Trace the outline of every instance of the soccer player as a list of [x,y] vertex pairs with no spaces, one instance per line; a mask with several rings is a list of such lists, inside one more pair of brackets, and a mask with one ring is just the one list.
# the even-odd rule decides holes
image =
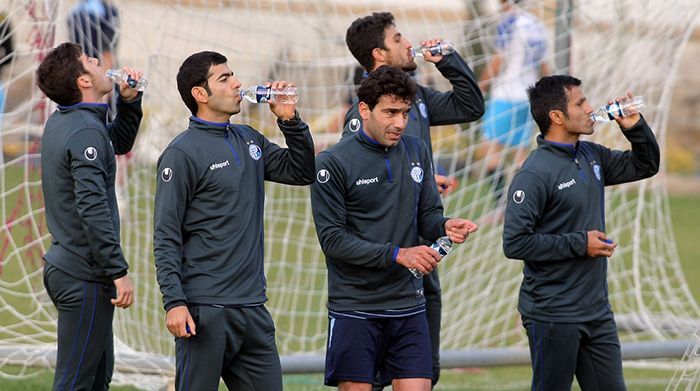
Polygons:
[[652,131],[639,113],[614,118],[633,149],[626,151],[612,150],[598,144],[579,140],[580,136],[593,134],[592,109],[580,87],[581,81],[573,77],[556,75],[542,78],[528,90],[532,115],[539,126],[538,148],[531,152],[509,188],[503,236],[503,246],[506,257],[524,260],[524,278],[521,286],[518,306],[529,341],[533,372],[532,390],[570,390],[574,374],[583,390],[625,390],[620,349],[614,317],[608,300],[607,263],[617,245],[606,233],[604,202],[604,187],[651,177],[658,171],[660,158],[659,148]]
[[[405,134],[420,138],[427,145],[432,165],[432,145],[430,131],[431,126],[463,123],[478,120],[484,113],[484,102],[474,74],[462,57],[456,52],[449,55],[433,55],[426,51],[423,53],[425,61],[434,63],[437,69],[453,86],[453,91],[441,92],[417,84],[417,91],[411,103]],[[351,52],[366,72],[371,72],[383,65],[398,67],[407,72],[413,72],[417,67],[412,52],[412,44],[397,28],[394,22],[394,16],[388,12],[381,12],[356,19],[346,31],[346,44]],[[424,278],[428,320],[430,328],[433,356],[434,384],[438,382],[440,370],[439,361],[440,328],[441,322],[441,289],[437,269]],[[343,138],[350,137],[362,128],[362,119],[360,115],[357,99],[346,114]],[[447,194],[454,189],[454,182],[451,178],[435,173],[434,177],[440,193]],[[430,46],[440,43],[441,39],[433,39],[419,43]]]
[[[58,347],[53,389],[108,389],[114,365],[112,326],[114,307],[127,308],[133,303],[133,288],[127,273],[128,266],[120,245],[120,223],[115,192],[115,154],[126,154],[133,146],[142,116],[141,93],[124,83],[120,84],[116,118],[112,123],[106,124],[108,105],[100,103],[103,97],[112,91],[113,85],[96,59],[86,56],[76,43],[63,43],[48,53],[36,71],[37,86],[59,106],[46,123],[42,139],[42,185],[48,229],[53,237],[51,246],[45,255],[44,282],[48,294],[58,310]],[[143,75],[139,70],[123,68],[136,81]]]
[[363,128],[317,156],[317,181],[311,186],[311,199],[316,228],[328,269],[328,289],[329,326],[324,383],[345,390],[370,390],[377,373],[381,375],[380,384],[403,390],[430,390],[433,370],[430,338],[425,310],[425,299],[422,279],[416,279],[407,268],[414,268],[425,274],[430,273],[439,261],[438,252],[419,243],[419,236],[433,241],[447,234],[455,243],[461,243],[478,228],[469,220],[445,217],[432,170],[431,152],[421,139],[404,135],[416,89],[414,82],[399,68],[383,66],[369,74],[358,89],[358,109],[363,122]]
[[500,0],[503,14],[496,28],[495,52],[481,76],[480,86],[485,91],[490,88],[490,98],[483,121],[483,136],[485,140],[482,149],[485,153],[486,164],[489,177],[493,180],[494,196],[499,201],[502,197],[505,179],[499,167],[501,153],[504,149],[515,148],[515,162],[519,168],[526,157],[532,138],[533,125],[528,112],[527,88],[536,82],[540,75],[547,75],[551,73],[549,65],[545,60],[548,40],[545,27],[535,16],[523,10],[518,4],[521,0]]
[[[314,145],[308,126],[299,117],[294,104],[269,104],[289,148],[280,148],[250,126],[229,123],[230,117],[240,111],[240,83],[227,64],[227,57],[215,52],[205,51],[190,55],[182,64],[177,75],[177,85],[182,99],[191,112],[188,129],[173,139],[159,159],[155,208],[154,247],[156,270],[166,312],[166,327],[176,338],[176,386],[178,390],[216,390],[221,377],[231,390],[282,390],[281,368],[275,341],[275,325],[264,304],[267,300],[263,260],[263,236],[264,180],[294,185],[308,185],[314,181]],[[284,81],[275,81],[269,85],[278,90],[293,85]]]

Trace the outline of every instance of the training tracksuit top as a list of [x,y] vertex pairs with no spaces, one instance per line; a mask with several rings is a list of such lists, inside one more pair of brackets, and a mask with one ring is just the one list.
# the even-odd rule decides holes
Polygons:
[[508,204],[506,209],[503,237],[503,247],[506,257],[524,260],[523,279],[520,291],[518,308],[522,315],[539,321],[568,322],[583,322],[597,319],[611,312],[608,297],[606,257],[591,258],[587,254],[587,232],[593,230],[606,232],[604,202],[604,187],[652,177],[658,170],[660,158],[659,147],[651,130],[642,117],[636,125],[622,132],[632,145],[631,151],[612,150],[593,142],[579,141],[575,145],[550,142],[538,136],[538,148],[532,152],[514,178],[508,192]]
[[227,123],[214,123],[191,117],[188,129],[172,140],[159,159],[154,219],[154,248],[157,277],[166,311],[175,306],[186,304],[209,304],[229,306],[246,306],[263,304],[267,300],[263,261],[263,242],[264,180],[293,185],[306,185],[312,182],[315,174],[313,141],[307,124],[299,120],[277,121],[289,148],[280,148],[250,126]]
[[311,199],[318,238],[326,258],[329,291],[328,308],[333,311],[378,310],[406,309],[425,303],[422,279],[416,279],[407,268],[396,263],[397,249],[419,245],[418,235],[432,241],[445,234],[443,208],[434,179],[429,150],[421,139],[403,135],[398,144],[390,148],[385,147],[370,138],[361,130],[318,155],[316,162],[316,181],[311,188]]
[[42,189],[44,195],[47,224],[53,243],[43,258],[51,265],[79,280],[109,283],[127,274],[128,265],[120,245],[120,223],[115,188],[116,163],[115,154],[126,154],[133,147],[142,116],[141,102],[142,92],[136,99],[128,103],[117,98],[117,115],[113,122],[107,123],[108,105],[99,103],[80,103],[69,106],[61,106],[48,118],[42,138],[41,163]]

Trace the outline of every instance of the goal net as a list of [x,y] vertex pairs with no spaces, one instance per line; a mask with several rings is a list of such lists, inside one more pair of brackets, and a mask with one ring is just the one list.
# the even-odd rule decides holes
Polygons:
[[[318,151],[338,141],[344,115],[353,96],[357,65],[344,44],[345,30],[354,19],[374,11],[392,11],[399,29],[414,44],[432,37],[447,38],[478,73],[494,54],[495,26],[499,19],[498,0],[443,0],[439,1],[389,0],[113,0],[120,17],[114,26],[119,43],[113,54],[118,64],[143,68],[150,82],[144,98],[144,119],[132,154],[119,158],[118,183],[123,245],[136,291],[136,302],[129,310],[115,310],[116,372],[171,376],[174,370],[174,343],[164,324],[164,313],[154,271],[152,250],[155,161],[168,142],[186,127],[189,114],[176,91],[175,78],[178,67],[188,55],[201,50],[221,51],[244,86],[275,79],[293,80],[300,88],[299,113],[310,125]],[[8,62],[0,71],[0,136],[3,151],[0,178],[0,377],[22,377],[34,375],[37,367],[50,367],[55,359],[56,312],[42,285],[42,255],[49,246],[41,190],[39,157],[43,123],[55,107],[34,85],[33,74],[48,49],[68,39],[67,15],[77,2],[66,0],[8,0],[0,5],[7,33],[0,27],[0,43],[13,40],[13,53],[0,52],[0,62]],[[529,0],[519,5],[543,21],[549,37],[547,59],[557,74],[569,72],[583,80],[583,89],[594,105],[630,90],[646,97],[646,116],[663,149],[667,133],[666,124],[679,56],[689,37],[700,7],[696,0]],[[482,122],[433,128],[435,162],[459,183],[456,191],[443,199],[447,214],[479,221],[481,229],[448,257],[440,268],[443,291],[442,350],[465,351],[528,346],[516,307],[523,262],[505,259],[501,248],[502,208],[494,194],[495,179],[483,161],[494,151],[483,152]],[[609,264],[609,292],[623,342],[660,342],[691,338],[700,310],[686,283],[675,248],[663,167],[653,179],[606,189],[607,234],[620,244]],[[265,259],[270,300],[268,306],[276,322],[278,346],[286,364],[303,355],[323,356],[327,328],[325,263],[314,231],[308,188],[266,184]],[[276,142],[284,142],[266,105],[245,105],[233,122],[248,123]],[[592,139],[614,148],[627,149],[628,144],[615,125],[598,127]],[[419,63],[416,81],[443,90],[451,88],[431,63]],[[507,183],[517,168],[510,150],[495,155]]]

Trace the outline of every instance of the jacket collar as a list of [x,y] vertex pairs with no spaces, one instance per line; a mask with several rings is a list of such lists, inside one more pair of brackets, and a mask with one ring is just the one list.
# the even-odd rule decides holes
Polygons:
[[580,145],[580,141],[578,141],[574,144],[561,143],[547,140],[540,134],[537,137],[538,148],[546,150],[554,153],[561,156],[575,157],[578,151]]
[[105,103],[95,103],[81,102],[76,104],[67,106],[59,105],[57,107],[60,113],[67,113],[78,110],[94,117],[104,123],[108,122],[107,121],[107,116],[109,105]]
[[370,150],[383,153],[388,151],[396,147],[396,145],[391,147],[387,147],[381,144],[375,140],[365,133],[362,127],[355,133],[356,140],[364,147]]
[[226,134],[230,122],[213,122],[204,120],[195,116],[191,116],[189,120],[189,128],[194,129],[200,130],[208,132],[219,135],[223,135]]

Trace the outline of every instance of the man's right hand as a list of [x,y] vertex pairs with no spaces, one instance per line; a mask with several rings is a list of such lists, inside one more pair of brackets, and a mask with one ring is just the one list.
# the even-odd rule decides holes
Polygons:
[[[170,333],[176,337],[187,338],[196,335],[196,327],[193,319],[191,316],[187,306],[183,305],[174,307],[167,311],[166,316],[166,326]],[[186,331],[188,326],[190,332]]]
[[134,293],[132,284],[127,274],[113,281],[116,288],[117,293],[117,297],[110,300],[113,305],[120,308],[128,308],[133,302],[133,297]]
[[618,245],[615,243],[608,243],[604,241],[607,240],[605,233],[595,230],[587,232],[587,255],[590,257],[608,257],[612,256],[614,250]]
[[440,260],[440,256],[436,251],[425,245],[406,248],[400,248],[396,258],[396,262],[404,267],[418,270],[425,275],[431,272]]

